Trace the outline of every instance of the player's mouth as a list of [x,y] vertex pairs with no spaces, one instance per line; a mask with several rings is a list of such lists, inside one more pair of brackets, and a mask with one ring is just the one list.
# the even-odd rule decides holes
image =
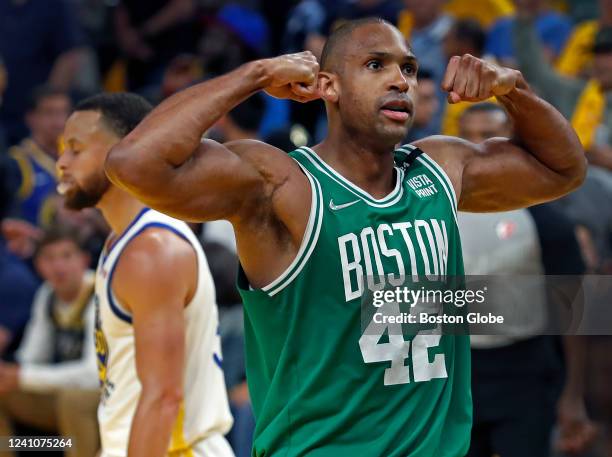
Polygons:
[[392,100],[387,102],[382,105],[381,110],[382,114],[388,118],[395,121],[402,122],[406,122],[410,117],[412,113],[412,104],[407,100],[401,99],[403,100]]
[[61,179],[57,185],[56,189],[59,194],[62,195],[66,195],[74,185],[72,181],[70,180],[65,179]]

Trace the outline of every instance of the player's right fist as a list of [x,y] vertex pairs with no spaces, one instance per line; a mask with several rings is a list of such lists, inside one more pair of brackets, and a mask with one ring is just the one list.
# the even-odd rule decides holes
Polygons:
[[298,53],[283,55],[265,60],[266,68],[270,80],[267,86],[264,90],[270,95],[277,98],[291,99],[301,102],[307,102],[319,98],[319,96],[316,85],[316,79],[319,69],[319,65],[314,55],[308,51]]

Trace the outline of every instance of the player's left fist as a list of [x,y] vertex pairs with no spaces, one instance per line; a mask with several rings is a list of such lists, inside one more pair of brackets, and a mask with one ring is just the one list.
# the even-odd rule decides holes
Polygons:
[[516,70],[499,66],[468,54],[461,56],[453,56],[449,62],[442,83],[443,90],[448,91],[448,103],[457,103],[461,101],[477,102],[485,100],[493,96],[502,96],[508,94],[516,88],[521,76],[520,72]]

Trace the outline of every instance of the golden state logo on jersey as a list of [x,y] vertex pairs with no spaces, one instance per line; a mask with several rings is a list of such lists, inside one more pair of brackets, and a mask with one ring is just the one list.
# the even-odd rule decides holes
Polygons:
[[107,342],[101,327],[98,296],[96,294],[95,299],[95,341],[97,360],[98,373],[101,387],[104,388],[106,381],[106,368],[108,364],[108,357],[109,355]]

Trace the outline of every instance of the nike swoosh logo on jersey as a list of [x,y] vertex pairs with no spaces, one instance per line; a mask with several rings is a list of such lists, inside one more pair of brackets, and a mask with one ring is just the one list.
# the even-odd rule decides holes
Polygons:
[[329,206],[330,209],[335,211],[343,209],[353,205],[359,202],[361,200],[357,199],[357,200],[342,204],[337,205],[333,203],[333,199],[330,199]]

